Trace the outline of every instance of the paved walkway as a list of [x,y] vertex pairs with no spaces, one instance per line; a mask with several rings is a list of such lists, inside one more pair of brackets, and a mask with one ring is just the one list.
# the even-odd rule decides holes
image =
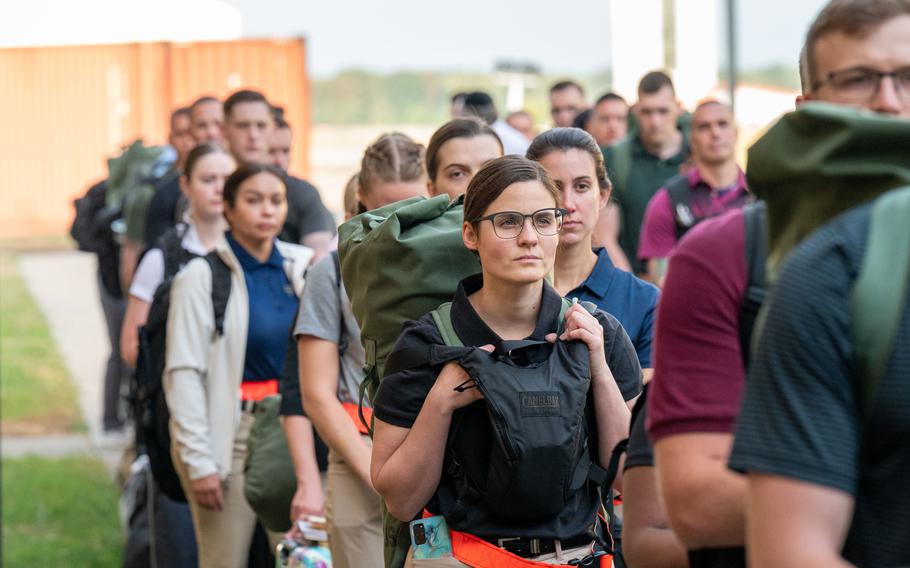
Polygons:
[[45,438],[3,438],[3,455],[22,455],[30,453],[53,456],[84,452],[97,453],[113,472],[122,454],[123,440],[111,440],[103,435],[101,426],[103,373],[110,348],[99,299],[96,278],[96,259],[94,255],[75,251],[61,251],[23,254],[19,257],[21,275],[49,324],[50,330],[70,374],[77,388],[80,408],[89,431],[87,435],[54,436]]

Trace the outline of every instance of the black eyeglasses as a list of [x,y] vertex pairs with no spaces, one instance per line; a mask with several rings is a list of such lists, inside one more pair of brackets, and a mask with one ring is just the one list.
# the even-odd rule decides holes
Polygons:
[[552,236],[558,234],[561,230],[563,218],[567,214],[567,210],[560,208],[544,208],[529,214],[512,211],[499,212],[476,219],[472,222],[491,221],[495,234],[502,239],[513,239],[519,237],[523,230],[526,219],[530,218],[537,233],[542,236]]
[[895,71],[885,72],[862,67],[830,72],[825,78],[815,83],[812,87],[813,91],[825,85],[829,85],[836,93],[845,99],[858,103],[865,103],[872,99],[881,87],[881,82],[884,77],[889,77],[893,80],[895,89],[900,97],[905,100],[910,100],[910,67],[903,68]]

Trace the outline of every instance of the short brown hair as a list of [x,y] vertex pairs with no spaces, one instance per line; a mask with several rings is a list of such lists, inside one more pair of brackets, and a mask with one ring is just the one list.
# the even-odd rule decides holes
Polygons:
[[476,226],[479,218],[483,216],[488,207],[512,184],[527,181],[539,181],[553,197],[555,204],[559,206],[559,198],[555,185],[543,167],[538,163],[517,155],[508,155],[490,161],[480,169],[471,181],[465,193],[464,210],[464,220]]
[[239,104],[248,103],[260,103],[265,105],[269,110],[271,115],[272,111],[272,107],[264,95],[260,92],[248,89],[244,89],[235,92],[226,99],[223,104],[223,112],[226,119],[230,117],[233,109]]
[[406,135],[398,132],[384,134],[366,149],[361,162],[361,167],[358,177],[359,189],[362,194],[369,194],[372,182],[376,181],[389,182],[406,182],[418,180],[426,175],[424,147]]
[[815,50],[816,43],[825,35],[836,32],[852,37],[863,39],[887,21],[902,15],[910,15],[910,0],[831,0],[818,14],[808,30],[805,43],[806,57],[806,65],[810,88],[819,81]]
[[639,82],[637,90],[639,97],[643,94],[652,94],[656,93],[664,88],[669,88],[675,94],[675,88],[671,78],[668,74],[662,71],[651,71],[643,76]]

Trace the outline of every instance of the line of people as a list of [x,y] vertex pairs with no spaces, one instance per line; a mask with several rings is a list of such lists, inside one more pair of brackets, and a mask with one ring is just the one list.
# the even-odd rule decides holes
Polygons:
[[[134,272],[121,265],[123,282],[131,282],[119,352],[134,366],[158,287],[171,279],[162,383],[170,416],[171,456],[187,505],[162,496],[159,565],[247,566],[258,518],[243,492],[250,433],[260,401],[277,393],[297,491],[286,503],[288,521],[325,513],[334,566],[451,566],[626,565],[631,567],[893,565],[910,563],[900,472],[909,449],[900,440],[910,391],[901,385],[909,321],[904,307],[876,400],[874,421],[858,413],[862,377],[851,361],[850,296],[862,264],[872,210],[862,205],[805,240],[782,266],[774,251],[780,247],[781,205],[756,203],[733,156],[737,133],[730,107],[710,99],[683,117],[669,76],[657,70],[641,78],[629,133],[614,140],[630,110],[613,94],[602,96],[585,117],[584,91],[574,82],[560,82],[550,91],[554,128],[521,140],[502,129],[528,130],[519,114],[501,122],[489,95],[473,93],[453,98],[454,118],[436,131],[426,147],[400,133],[385,134],[368,147],[345,192],[346,221],[337,234],[311,185],[286,175],[290,131],[262,94],[242,90],[225,100],[221,128],[217,102],[206,97],[172,117],[176,169],[148,193],[142,234],[167,217],[157,248],[146,238],[122,258],[142,258]],[[804,102],[819,101],[910,118],[910,5],[904,0],[831,0],[811,25],[800,60]],[[775,284],[766,320],[756,317],[767,291],[769,257]],[[178,242],[184,255],[172,271],[165,239]],[[320,441],[329,447],[326,472],[317,466]],[[377,262],[403,280],[383,284]],[[190,519],[195,543],[178,529]],[[186,129],[200,145],[180,142]],[[282,534],[268,530],[272,550]]]

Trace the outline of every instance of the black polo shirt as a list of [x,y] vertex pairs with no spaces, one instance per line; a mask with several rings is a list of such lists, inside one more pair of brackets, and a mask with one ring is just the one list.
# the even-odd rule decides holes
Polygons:
[[910,301],[901,316],[893,351],[868,414],[858,393],[865,391],[855,368],[852,335],[851,293],[864,259],[872,209],[868,204],[845,213],[811,235],[797,247],[783,267],[768,308],[766,326],[750,368],[730,462],[733,469],[785,477],[836,490],[855,499],[855,507],[842,555],[857,566],[910,566],[910,495],[906,483],[910,462]]
[[[497,518],[486,510],[482,503],[472,507],[465,521],[452,523],[452,528],[485,537],[516,536],[565,539],[579,535],[592,527],[600,500],[596,487],[589,483],[589,490],[580,492],[556,518],[529,526],[517,526],[515,522]],[[374,414],[378,420],[400,427],[411,428],[442,367],[427,365],[388,374],[383,378],[374,403]],[[452,423],[460,425],[450,442],[467,469],[481,476],[485,476],[493,436],[484,401],[479,401],[455,412]],[[629,400],[641,392],[641,371],[634,346],[617,319],[599,310],[595,315],[604,329],[605,352],[608,364],[625,399]],[[461,281],[452,303],[452,319],[455,332],[466,346],[497,345],[502,339],[484,323],[467,298],[482,287],[482,275],[476,275]],[[392,362],[397,352],[407,349],[427,349],[431,345],[444,345],[443,340],[431,316],[427,314],[417,320],[406,322],[399,338],[389,357]],[[561,298],[553,288],[544,282],[540,312],[535,330],[527,339],[541,340],[558,329]],[[443,470],[439,487],[426,508],[434,513],[445,515],[451,511],[457,496],[455,479]]]
[[312,233],[322,231],[328,231],[334,234],[336,230],[334,218],[322,203],[318,190],[310,183],[302,179],[289,175],[286,179],[287,183],[287,197],[288,209],[285,223],[279,239],[286,242],[300,244],[303,238]]
[[646,386],[641,397],[637,401],[632,413],[632,417],[626,459],[624,463],[624,470],[636,467],[654,467],[654,457],[653,448],[646,431],[647,409],[646,399],[648,387]]

